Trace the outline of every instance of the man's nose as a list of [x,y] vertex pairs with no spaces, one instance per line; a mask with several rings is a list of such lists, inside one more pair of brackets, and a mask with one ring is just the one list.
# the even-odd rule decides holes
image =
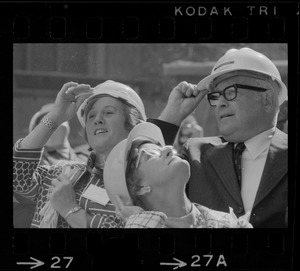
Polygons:
[[218,108],[219,107],[223,107],[228,105],[228,101],[225,99],[224,95],[220,95],[220,97],[218,99],[216,103],[216,107]]

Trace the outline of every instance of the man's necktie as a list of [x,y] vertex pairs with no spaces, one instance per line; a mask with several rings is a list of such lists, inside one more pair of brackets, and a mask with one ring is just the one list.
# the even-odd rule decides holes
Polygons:
[[242,154],[246,147],[244,143],[240,142],[241,143],[238,143],[234,149],[233,154],[233,160],[236,174],[238,182],[238,183],[241,189],[241,160]]

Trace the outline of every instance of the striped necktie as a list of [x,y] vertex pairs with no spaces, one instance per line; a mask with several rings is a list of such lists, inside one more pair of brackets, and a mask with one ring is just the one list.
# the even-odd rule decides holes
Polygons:
[[244,143],[242,142],[241,142],[237,144],[233,151],[233,160],[236,174],[239,186],[241,189],[241,160],[242,154],[246,147]]

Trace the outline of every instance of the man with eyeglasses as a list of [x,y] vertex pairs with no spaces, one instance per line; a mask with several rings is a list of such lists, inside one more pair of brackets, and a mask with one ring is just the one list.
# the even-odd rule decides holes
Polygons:
[[[288,151],[287,134],[276,128],[280,104],[287,100],[287,89],[281,78],[279,71],[271,60],[264,55],[249,48],[229,49],[216,63],[212,70],[211,74],[199,82],[196,89],[201,92],[206,91],[208,101],[214,110],[220,137],[226,143],[216,146],[210,144],[208,138],[191,139],[186,146],[186,154],[191,166],[191,175],[187,189],[187,194],[190,200],[215,210],[226,211],[231,207],[238,218],[250,211],[250,222],[254,228],[284,228],[288,226],[288,178],[287,155]],[[161,118],[178,126],[176,119],[180,116],[174,108],[172,115],[169,110],[162,111]],[[157,123],[164,134],[171,136],[172,131]],[[165,112],[168,112],[168,117],[164,116]]]
[[213,209],[223,211],[227,210],[228,206],[232,207],[237,216],[243,216],[246,212],[251,211],[250,222],[254,228],[282,228],[287,227],[288,193],[288,178],[287,157],[288,147],[286,134],[276,128],[277,118],[279,111],[279,107],[287,98],[287,89],[282,81],[278,70],[271,60],[262,54],[248,48],[228,50],[216,63],[210,75],[199,82],[197,89],[208,89],[207,98],[215,113],[219,133],[223,141],[229,143],[216,146],[202,142],[201,138],[192,140],[187,146],[190,154],[195,148],[199,148],[199,157],[190,157],[191,169],[191,176],[188,186],[188,196],[192,202],[196,202]]

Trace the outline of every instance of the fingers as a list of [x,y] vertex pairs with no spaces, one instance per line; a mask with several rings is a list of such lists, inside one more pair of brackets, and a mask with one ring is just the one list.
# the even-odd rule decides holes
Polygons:
[[60,173],[61,179],[61,181],[73,182],[73,181],[77,180],[79,176],[82,172],[78,167],[74,167],[74,166],[67,164],[69,165],[64,165],[63,168],[61,175]]
[[90,85],[86,84],[79,84],[75,82],[69,82],[65,84],[64,84],[62,88],[58,94],[58,96],[60,96],[65,100],[72,102],[76,102],[76,101],[79,96],[80,95],[85,94],[87,93],[91,95],[92,93],[92,89]]
[[78,83],[74,82],[67,82],[69,83],[65,83],[61,89],[58,94],[59,95],[65,94],[68,90],[69,88],[73,87],[78,86]]
[[190,97],[193,92],[193,88],[192,84],[189,83],[185,81],[184,81],[180,83],[174,88],[177,88],[179,91],[180,92],[185,96],[186,96]]
[[72,165],[66,164],[68,165],[64,165],[62,168],[62,173],[68,176],[73,168]]
[[70,182],[69,178],[64,174],[62,172],[58,177],[58,179],[52,179],[51,184],[54,188],[57,187],[61,187],[62,185],[69,184]]
[[67,89],[65,93],[66,95],[70,95],[77,96],[80,94],[85,93],[92,92],[92,89],[90,85],[88,84],[79,84],[75,83],[78,85],[74,86],[73,86]]
[[[184,81],[180,83],[179,84],[177,87],[184,97],[194,97],[198,99],[202,100],[205,95],[206,95],[208,91],[206,90],[199,90],[201,89],[197,88],[197,85],[189,83],[185,81]],[[198,96],[199,94],[200,96],[200,97]]]
[[195,106],[198,105],[208,92],[209,91],[205,89],[201,90],[198,87],[197,89],[197,85],[185,82],[186,83],[185,86],[186,87],[185,96],[188,98],[194,98],[194,102]]
[[194,91],[193,92],[193,96],[196,96],[202,91],[196,87],[198,86],[193,84]]
[[69,179],[67,175],[63,173],[61,173],[58,177],[60,181],[60,183],[70,182],[69,181]]
[[197,96],[195,96],[195,104],[196,104],[198,105],[202,100],[208,92],[208,90],[204,90],[206,89],[202,90],[197,90],[198,92]]
[[198,86],[194,84],[190,84],[189,82],[189,87],[187,91],[186,92],[186,96],[188,97],[192,97],[192,96],[199,99],[200,98],[202,99],[208,92],[209,91],[205,89],[201,90],[196,87]]
[[195,87],[197,86],[190,83],[184,82],[187,84],[184,84],[185,89],[186,87],[185,91],[185,95],[186,97],[190,97],[192,96],[196,97],[198,93],[198,91]]
[[59,178],[60,182],[60,185],[63,186],[67,186],[72,185],[72,181],[74,180],[74,176],[76,176],[79,172],[79,174],[81,173],[76,170],[77,169],[73,169],[71,173],[72,174],[68,176],[68,175],[61,173],[58,178]]

